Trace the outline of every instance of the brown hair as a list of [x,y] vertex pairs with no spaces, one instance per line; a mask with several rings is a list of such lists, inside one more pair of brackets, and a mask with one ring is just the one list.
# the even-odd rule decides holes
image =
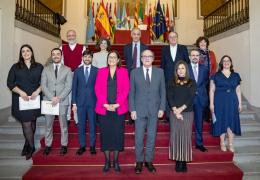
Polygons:
[[[189,71],[187,63],[183,60],[181,60],[177,62],[175,66],[174,74],[173,83],[177,85],[182,85],[179,83],[183,82],[181,83],[188,84],[190,87],[191,82],[190,78]],[[185,67],[186,71],[185,75],[184,80],[181,81],[177,73],[178,69],[181,64],[183,64]]]
[[196,46],[199,48],[200,48],[199,45],[201,41],[205,40],[205,41],[207,45],[206,47],[208,48],[209,44],[209,42],[208,38],[204,36],[201,36],[197,38],[196,42]]
[[108,59],[110,54],[115,53],[116,54],[119,61],[117,64],[117,67],[121,67],[122,65],[122,61],[120,57],[120,53],[119,55],[118,51],[114,50],[112,50],[108,53],[107,58],[107,64],[109,67],[108,63]]

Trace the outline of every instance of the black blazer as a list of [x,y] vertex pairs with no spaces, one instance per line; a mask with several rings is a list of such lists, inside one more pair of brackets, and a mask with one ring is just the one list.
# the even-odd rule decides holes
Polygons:
[[[132,45],[133,47],[132,43],[130,43],[124,46],[124,57],[126,62],[126,66],[128,70],[129,73],[129,75],[132,69],[133,60],[132,57]],[[147,48],[149,47],[144,44],[140,43],[140,57],[142,52],[142,51],[147,50],[145,49],[149,49]],[[142,66],[142,61],[141,64]]]
[[179,60],[183,60],[187,62],[189,65],[190,61],[187,48],[186,46],[179,44],[177,44],[177,50],[176,57],[174,61],[173,60],[171,56],[170,49],[170,45],[165,46],[162,50],[161,57],[162,57],[161,62],[161,68],[164,70],[165,80],[167,82],[173,78],[175,65]]

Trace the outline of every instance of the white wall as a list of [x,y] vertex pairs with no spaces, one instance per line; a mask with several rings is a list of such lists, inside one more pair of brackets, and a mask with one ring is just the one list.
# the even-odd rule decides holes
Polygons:
[[0,96],[0,109],[10,106],[11,102],[11,98],[9,89],[6,86],[6,80],[8,72],[10,67],[14,62],[13,54],[14,36],[14,30],[15,0],[0,0],[1,17],[0,34],[1,39],[0,44],[1,42],[0,49],[1,47],[0,54],[0,87],[1,91]]
[[45,64],[49,57],[50,57],[50,53],[51,49],[52,49],[59,46],[59,43],[45,38],[22,29],[18,27],[15,27],[15,36],[14,53],[15,51],[14,59],[17,60],[18,60],[19,52],[20,48],[23,44],[27,44],[31,45],[34,51],[34,53],[36,61],[42,63],[40,64]]
[[252,86],[251,82],[250,67],[251,69],[250,59],[250,55],[249,34],[250,34],[249,30],[247,30],[237,34],[215,41],[210,44],[210,49],[211,49],[215,52],[218,63],[222,56],[226,54],[230,56],[232,58],[234,66],[234,70],[238,72],[240,74],[242,81],[241,88],[242,86],[242,92],[245,97],[249,100],[251,99],[251,86]]
[[[179,43],[183,44],[190,45],[194,43],[197,37],[203,35],[203,19],[197,19],[197,0],[178,0],[178,17],[175,21],[176,25],[176,30],[179,34]],[[61,35],[62,39],[66,40],[66,34],[67,30],[71,29],[75,29],[77,33],[77,40],[81,43],[85,43],[87,19],[86,10],[87,9],[86,0],[74,0],[72,1],[68,0],[64,0],[65,6],[64,13],[68,22],[61,26]],[[171,13],[172,1],[164,0],[159,1],[164,4],[168,3],[170,13],[170,17],[172,17]],[[109,0],[112,4],[112,12],[114,8],[114,3],[117,0]],[[153,6],[155,2],[154,0],[147,0]],[[95,9],[96,7],[96,2],[100,3],[100,0],[95,0]],[[104,4],[106,5],[107,0],[104,0]]]
[[[55,47],[58,47],[59,42],[58,42],[57,38],[52,38],[56,40],[50,40],[48,38],[37,35],[31,31],[27,31],[15,26],[16,23],[15,18],[15,0],[0,0],[0,87],[1,91],[0,96],[0,109],[2,109],[11,106],[11,95],[10,91],[6,85],[7,76],[10,68],[13,64],[17,62],[19,54],[19,50],[22,44],[29,44],[33,47],[35,55],[36,61],[41,63],[45,63],[47,59],[50,55],[50,50]],[[36,30],[37,33],[41,32],[43,34],[40,30]],[[35,29],[31,27],[30,30]]]

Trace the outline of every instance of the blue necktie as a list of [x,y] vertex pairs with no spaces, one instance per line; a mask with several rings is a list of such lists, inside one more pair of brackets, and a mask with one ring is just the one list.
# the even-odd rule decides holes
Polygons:
[[89,76],[88,68],[90,67],[85,67],[85,70],[84,74],[86,82],[87,84]]

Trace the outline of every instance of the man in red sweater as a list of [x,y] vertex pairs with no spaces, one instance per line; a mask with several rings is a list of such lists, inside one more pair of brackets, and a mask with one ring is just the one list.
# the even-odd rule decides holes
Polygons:
[[[83,45],[77,43],[76,40],[76,31],[74,30],[68,30],[67,33],[67,40],[68,44],[61,44],[63,45],[59,48],[63,51],[63,64],[71,68],[71,69],[73,73],[75,69],[81,65],[82,61],[82,52],[86,50],[86,47]],[[71,118],[71,106],[72,105],[70,104],[67,115],[67,120],[69,121]],[[74,118],[72,117],[75,121],[76,125],[78,122],[77,114],[74,114]],[[71,92],[69,96],[70,100],[69,99],[70,103],[71,103]]]

